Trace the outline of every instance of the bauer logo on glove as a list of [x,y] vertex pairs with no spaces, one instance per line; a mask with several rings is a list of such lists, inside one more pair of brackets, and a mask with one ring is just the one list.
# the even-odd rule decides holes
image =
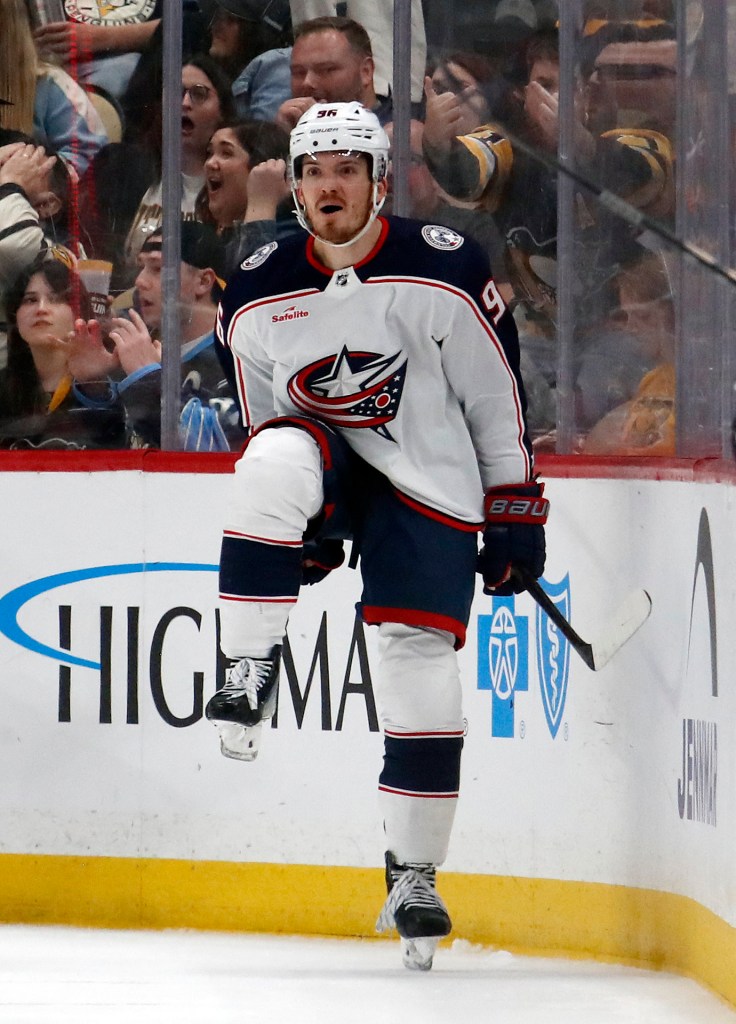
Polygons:
[[514,567],[524,567],[537,579],[544,571],[546,551],[544,527],[548,517],[549,503],[544,497],[544,485],[536,482],[490,488],[484,497],[485,527],[483,533],[483,544],[478,557],[478,572],[483,576],[485,593],[503,596],[522,592],[526,586],[513,572]]

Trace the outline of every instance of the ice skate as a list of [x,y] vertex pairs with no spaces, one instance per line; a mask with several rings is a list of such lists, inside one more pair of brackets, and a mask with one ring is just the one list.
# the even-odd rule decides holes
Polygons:
[[278,689],[281,647],[276,645],[267,658],[244,658],[234,663],[228,671],[224,687],[216,692],[206,705],[205,716],[219,729],[221,753],[226,757],[251,762],[257,757],[263,721],[271,718],[275,711]]
[[431,864],[397,864],[392,854],[386,853],[386,880],[388,897],[376,924],[376,931],[386,931],[395,927],[401,939],[403,963],[409,969],[428,970],[432,967],[433,957],[440,939],[451,931],[451,921],[446,908],[435,887],[435,866]]

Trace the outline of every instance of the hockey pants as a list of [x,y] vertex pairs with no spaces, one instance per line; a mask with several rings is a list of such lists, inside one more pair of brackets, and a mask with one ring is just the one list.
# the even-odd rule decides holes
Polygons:
[[[459,675],[452,631],[403,622],[383,621],[379,625],[379,667],[376,697],[384,739],[384,766],[379,779],[380,808],[385,826],[386,844],[399,862],[442,863],[445,859],[457,801],[464,728]],[[288,619],[300,591],[302,541],[309,522],[323,510],[323,454],[313,436],[301,427],[283,426],[262,430],[253,437],[235,468],[234,484],[226,514],[220,576],[221,647],[226,657],[263,656],[283,640]]]

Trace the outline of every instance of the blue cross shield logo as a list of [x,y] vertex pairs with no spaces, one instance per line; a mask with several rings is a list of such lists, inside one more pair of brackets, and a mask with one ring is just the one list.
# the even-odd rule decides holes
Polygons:
[[[537,662],[543,706],[549,730],[553,740],[556,736],[562,720],[567,692],[570,654],[570,645],[540,607],[536,609],[536,634]],[[545,590],[566,618],[570,619],[570,592],[569,573],[559,583],[553,584],[546,580],[540,580]]]
[[525,616],[516,617],[514,596],[493,599],[493,614],[478,616],[478,689],[492,689],[492,737],[514,737],[514,713],[516,692],[528,690],[528,622]]

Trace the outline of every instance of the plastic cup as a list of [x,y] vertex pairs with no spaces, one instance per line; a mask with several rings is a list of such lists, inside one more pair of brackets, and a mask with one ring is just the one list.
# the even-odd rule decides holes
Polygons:
[[106,317],[108,310],[109,288],[113,264],[105,260],[83,259],[78,261],[77,270],[82,281],[89,295],[94,317],[99,318]]

